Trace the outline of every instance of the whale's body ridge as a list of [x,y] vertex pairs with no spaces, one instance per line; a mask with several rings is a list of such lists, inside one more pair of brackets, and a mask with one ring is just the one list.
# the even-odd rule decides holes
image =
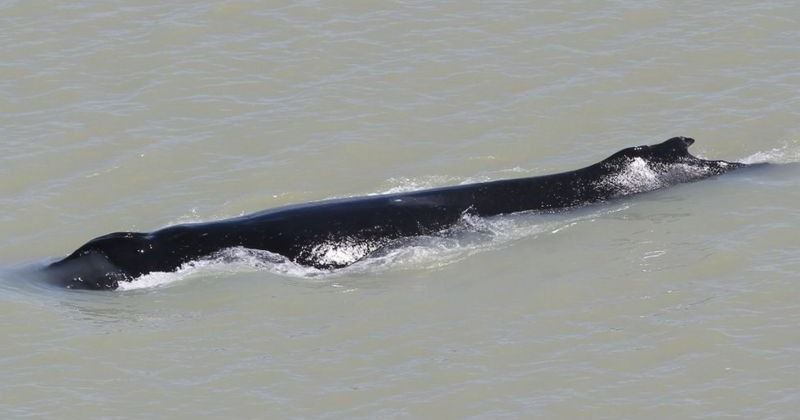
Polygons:
[[45,268],[56,283],[69,288],[100,289],[115,289],[120,283],[154,271],[173,271],[188,262],[211,255],[227,248],[242,247],[280,254],[297,263],[327,269],[343,267],[353,262],[326,259],[322,251],[341,244],[356,245],[366,255],[401,238],[434,234],[455,226],[465,214],[489,216],[527,211],[553,211],[607,200],[623,196],[718,175],[747,165],[741,163],[699,159],[687,152],[695,140],[685,137],[676,137],[659,144],[624,149],[597,163],[581,169],[551,175],[485,182],[401,193],[331,200],[288,206],[219,221],[170,226],[150,233],[116,232],[93,239],[68,256]]

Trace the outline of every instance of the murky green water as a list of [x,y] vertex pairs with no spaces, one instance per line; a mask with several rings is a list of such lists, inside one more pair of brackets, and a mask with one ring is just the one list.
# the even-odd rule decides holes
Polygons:
[[[49,2],[0,1],[0,417],[233,417],[406,417],[681,418],[694,417],[792,418],[800,401],[800,290],[797,283],[800,257],[800,127],[800,7],[791,2],[414,2],[309,1],[291,2]],[[169,224],[225,218],[290,203],[556,172],[591,164],[626,146],[658,142],[677,134],[695,137],[694,152],[706,157],[781,163],[769,169],[737,173],[564,214],[488,221],[472,236],[407,249],[337,276],[312,275],[292,267],[240,263],[200,265],[177,274],[148,276],[119,293],[70,292],[42,286],[23,274],[31,267],[65,255],[92,237],[119,230],[152,230]]]

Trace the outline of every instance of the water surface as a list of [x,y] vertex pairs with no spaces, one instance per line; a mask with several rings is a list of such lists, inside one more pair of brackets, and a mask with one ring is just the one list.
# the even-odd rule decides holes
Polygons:
[[[800,266],[800,168],[800,70],[800,7],[789,1],[673,3],[630,1],[587,2],[461,1],[136,2],[80,1],[65,3],[0,1],[0,337],[0,417],[352,417],[489,417],[602,418],[793,417],[800,402],[800,292],[795,278]],[[151,230],[175,223],[214,220],[292,203],[548,173],[589,165],[624,147],[661,141],[678,134],[698,139],[692,150],[703,157],[781,163],[768,170],[741,172],[563,214],[520,216],[480,222],[459,239],[416,243],[341,274],[321,275],[289,265],[265,265],[250,261],[199,264],[176,274],[147,276],[122,292],[102,293],[53,290],[27,278],[28,268],[65,255],[93,237],[118,230]]]

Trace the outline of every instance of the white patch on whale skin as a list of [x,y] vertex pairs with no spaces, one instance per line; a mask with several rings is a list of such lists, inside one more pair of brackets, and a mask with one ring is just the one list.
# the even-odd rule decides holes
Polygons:
[[651,191],[673,185],[704,178],[716,174],[714,168],[684,163],[675,163],[667,164],[650,162],[642,158],[632,158],[620,171],[597,182],[598,187],[613,190],[616,196],[621,196]]
[[323,265],[344,266],[349,265],[362,259],[383,245],[383,242],[377,241],[370,241],[347,237],[339,240],[327,240],[311,247],[308,251],[309,257],[318,263]]
[[618,188],[620,193],[635,193],[648,191],[663,187],[664,185],[657,171],[654,170],[647,161],[638,157],[631,160],[631,162],[623,168],[623,170],[607,179],[612,185]]

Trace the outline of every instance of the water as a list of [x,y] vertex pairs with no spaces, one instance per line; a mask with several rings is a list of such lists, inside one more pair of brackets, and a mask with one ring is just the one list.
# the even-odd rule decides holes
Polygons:
[[[797,67],[800,9],[793,2],[472,2],[254,2],[188,2],[0,2],[0,338],[0,417],[405,417],[688,418],[706,417],[793,418],[800,403],[800,293],[795,282],[800,265],[800,167],[800,72]],[[548,173],[585,166],[627,146],[658,142],[679,134],[699,139],[692,151],[704,157],[783,163],[764,170],[740,172],[567,213],[476,220],[455,238],[423,238],[332,276],[279,261],[268,264],[240,249],[224,261],[203,261],[173,274],[149,275],[122,291],[107,293],[55,290],[28,279],[26,269],[67,254],[92,237],[119,230],[152,230],[174,223],[214,220],[292,203]]]

